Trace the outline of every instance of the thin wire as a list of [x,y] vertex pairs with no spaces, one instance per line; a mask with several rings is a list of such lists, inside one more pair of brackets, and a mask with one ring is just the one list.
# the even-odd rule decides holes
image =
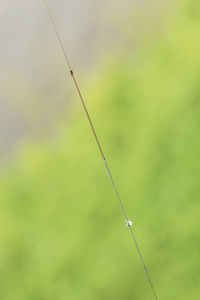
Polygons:
[[122,210],[124,215],[127,222],[128,225],[128,219],[126,214],[121,200],[118,192],[113,178],[111,174],[110,170],[108,166],[105,158],[104,157],[104,162],[106,166],[108,172],[113,186],[115,191],[120,204]]
[[[131,227],[131,224],[130,226],[128,225],[129,229],[133,239],[135,245],[142,263],[146,274],[150,285],[152,289],[155,299],[158,300],[158,298],[151,280],[145,264],[140,250],[137,242],[135,236]],[[108,172],[113,186],[120,204],[122,210],[126,220],[127,224],[129,224],[128,222],[129,222],[125,211],[121,200],[118,192],[113,178],[109,168],[107,164],[106,160],[104,157],[104,161]]]
[[131,227],[129,225],[130,232],[133,238],[134,242],[135,245],[139,255],[144,268],[146,274],[151,287],[154,295],[155,299],[158,300],[158,298],[153,285],[149,275],[145,264],[140,250],[137,242],[135,238],[135,236]]
[[51,11],[46,0],[44,0],[44,3],[46,7],[50,18],[56,34],[61,47],[67,63],[68,67],[71,70],[72,69],[71,66],[69,59],[64,47],[60,36],[57,29],[54,19],[51,13]]
[[133,232],[130,221],[129,221],[123,205],[117,189],[113,178],[110,170],[106,161],[106,159],[100,143],[95,130],[88,111],[82,95],[78,84],[71,66],[70,61],[63,44],[61,38],[59,34],[53,17],[51,13],[51,11],[48,5],[47,0],[43,0],[48,12],[51,21],[53,26],[59,42],[66,60],[69,70],[70,73],[74,82],[76,89],[78,93],[88,120],[91,128],[98,147],[105,164],[108,173],[113,186],[116,194],[123,213],[125,218],[131,234],[138,253],[140,257],[142,263],[146,274],[154,296],[156,300],[158,300],[155,290],[149,275],[145,264],[138,245]]

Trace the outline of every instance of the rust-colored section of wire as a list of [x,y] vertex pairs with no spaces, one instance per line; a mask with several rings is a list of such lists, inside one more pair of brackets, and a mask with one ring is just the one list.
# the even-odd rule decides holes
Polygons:
[[53,26],[59,42],[66,60],[68,67],[70,73],[73,79],[75,86],[80,98],[84,109],[89,122],[94,136],[98,146],[100,152],[103,159],[105,159],[105,157],[100,143],[95,130],[89,114],[86,106],[82,95],[80,89],[73,71],[71,66],[69,58],[66,52],[64,47],[60,36],[58,32],[57,27],[55,23],[54,19],[51,13],[51,11],[48,4],[46,0],[43,0],[47,9],[49,16]]
[[140,250],[134,235],[132,228],[132,223],[128,218],[123,205],[116,186],[112,175],[109,167],[108,166],[105,156],[98,138],[92,122],[89,114],[84,100],[78,84],[75,76],[71,66],[69,58],[66,52],[59,34],[53,17],[49,8],[47,0],[43,0],[48,12],[51,21],[57,36],[59,42],[66,60],[68,68],[74,83],[79,96],[81,101],[88,120],[94,136],[100,152],[102,157],[108,173],[114,189],[120,205],[125,218],[126,223],[132,237],[138,253],[146,274],[153,293],[155,299],[158,300],[156,293],[145,264]]
[[74,73],[71,69],[70,72],[70,73],[72,77],[77,90],[81,100],[83,106],[89,122],[93,133],[95,138],[100,152],[103,159],[105,159],[105,157],[101,146],[95,130],[89,114],[86,106],[82,95],[80,91],[80,89],[76,80],[75,75],[74,77]]

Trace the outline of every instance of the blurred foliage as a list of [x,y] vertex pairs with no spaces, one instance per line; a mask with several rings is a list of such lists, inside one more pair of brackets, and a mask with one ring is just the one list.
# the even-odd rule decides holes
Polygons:
[[[85,94],[98,133],[128,213],[133,222],[133,228],[160,299],[199,299],[200,289],[199,235],[200,193],[199,177],[200,173],[200,143],[199,139],[200,123],[200,42],[200,4],[196,1],[182,2],[178,14],[171,20],[162,36],[154,47],[149,48],[136,58],[129,57],[123,62],[112,63],[101,75],[99,79],[92,80]],[[137,253],[133,245],[102,161],[88,125],[79,106],[56,142],[36,145],[27,143],[21,147],[17,164],[1,176],[0,185],[0,243],[0,300],[39,300],[68,299],[72,300],[85,299],[89,300],[154,299]]]

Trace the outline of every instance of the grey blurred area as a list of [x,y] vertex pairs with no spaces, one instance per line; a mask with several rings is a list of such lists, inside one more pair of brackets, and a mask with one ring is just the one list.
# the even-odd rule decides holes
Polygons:
[[[51,138],[57,134],[57,127],[63,120],[67,119],[75,91],[66,70],[66,65],[44,5],[43,0],[30,1],[22,0],[18,1],[8,0],[0,0],[0,38],[1,42],[0,69],[0,162],[11,159],[18,144],[25,139],[33,140]],[[49,4],[73,66],[78,74],[80,83],[82,83],[85,77],[96,69],[98,76],[98,66],[105,56],[122,56],[129,52],[139,51],[145,40],[150,38],[152,31],[162,28],[164,17],[169,6],[168,1],[161,1],[101,0],[58,0],[49,0]]]

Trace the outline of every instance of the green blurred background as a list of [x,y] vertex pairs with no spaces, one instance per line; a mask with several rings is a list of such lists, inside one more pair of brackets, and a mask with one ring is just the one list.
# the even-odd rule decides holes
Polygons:
[[[125,224],[124,219],[79,100],[70,78],[66,73],[65,64],[41,0],[33,3],[1,1],[1,13],[2,52],[1,59],[1,90],[0,95],[1,119],[0,236],[0,300],[51,300],[56,299],[89,300],[154,299],[137,253]],[[66,1],[54,1],[49,2],[75,67],[78,78],[96,129],[129,217],[133,222],[133,228],[159,298],[163,300],[175,299],[188,300],[200,300],[200,253],[200,139],[200,2],[195,0],[173,1]]]

